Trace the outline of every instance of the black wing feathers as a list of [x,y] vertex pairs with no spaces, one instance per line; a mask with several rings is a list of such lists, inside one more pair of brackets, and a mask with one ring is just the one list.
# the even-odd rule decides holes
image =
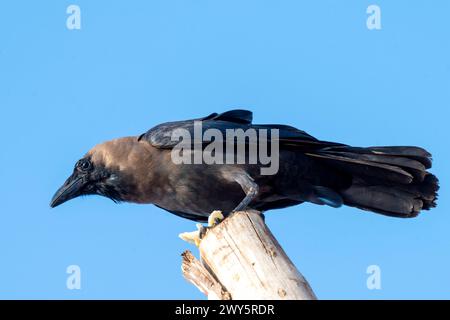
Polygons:
[[303,131],[291,126],[275,124],[268,124],[258,125],[252,124],[252,112],[245,110],[232,110],[220,114],[214,113],[202,118],[189,120],[164,123],[156,126],[140,136],[138,139],[147,141],[157,148],[173,148],[178,142],[171,139],[173,133],[178,129],[185,129],[194,137],[194,121],[202,121],[202,128],[203,132],[208,129],[216,129],[221,131],[224,137],[227,129],[239,129],[246,130],[252,128],[257,130],[266,129],[268,132],[267,138],[271,140],[271,129],[279,129],[279,140],[281,145],[285,146],[309,148],[315,149],[328,146],[339,146],[343,144],[339,144],[320,141]]

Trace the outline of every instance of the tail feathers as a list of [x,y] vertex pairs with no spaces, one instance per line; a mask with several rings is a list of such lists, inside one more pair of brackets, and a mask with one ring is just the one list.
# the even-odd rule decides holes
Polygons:
[[423,181],[426,174],[426,168],[424,164],[416,160],[405,157],[373,154],[356,154],[349,152],[331,152],[327,153],[359,161],[367,166],[377,166],[387,170],[396,172],[400,173],[401,177],[406,182],[411,182],[413,177],[419,181]]
[[[406,187],[402,186],[384,186],[352,185],[349,189],[345,190],[341,193],[345,204],[385,215],[396,217],[401,217],[405,218],[417,216],[421,210],[427,210],[435,206],[436,195],[434,190],[432,195],[421,192],[417,186]],[[426,180],[432,180],[437,179],[431,174],[428,175],[433,178]],[[437,184],[432,185],[437,186]]]
[[322,149],[309,155],[341,171],[351,174],[353,183],[349,188],[340,191],[344,204],[390,216],[399,217],[413,217],[418,215],[421,210],[427,210],[436,206],[437,192],[439,188],[437,178],[426,170],[431,167],[431,156],[426,150],[416,147],[381,147],[359,148],[344,146],[336,146]]
[[348,152],[356,154],[383,155],[385,156],[406,158],[418,161],[424,165],[426,169],[431,168],[432,162],[431,154],[423,148],[412,146],[393,146],[371,147],[364,148],[362,147],[338,146],[333,146],[320,150],[326,152],[330,151],[343,152]]
[[339,152],[339,155],[329,152],[322,152],[318,153],[307,153],[307,155],[320,159],[324,162],[331,166],[339,169],[345,172],[349,172],[355,176],[360,176],[375,182],[380,180],[395,183],[407,184],[412,182],[414,178],[412,174],[400,167],[387,164],[364,160],[360,157],[355,155],[351,157],[345,155]]

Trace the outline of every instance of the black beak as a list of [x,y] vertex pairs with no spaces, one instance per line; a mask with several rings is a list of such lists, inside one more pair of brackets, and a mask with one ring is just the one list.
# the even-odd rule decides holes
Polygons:
[[75,171],[65,182],[57,191],[54,195],[49,205],[53,208],[67,201],[77,197],[80,195],[83,188],[85,184],[85,177],[82,175],[80,175]]

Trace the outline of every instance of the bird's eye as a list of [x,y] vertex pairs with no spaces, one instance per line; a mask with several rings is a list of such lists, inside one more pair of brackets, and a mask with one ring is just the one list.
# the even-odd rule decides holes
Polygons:
[[77,170],[81,171],[82,172],[86,172],[90,170],[92,166],[91,162],[89,160],[85,159],[82,159],[78,161],[76,165]]

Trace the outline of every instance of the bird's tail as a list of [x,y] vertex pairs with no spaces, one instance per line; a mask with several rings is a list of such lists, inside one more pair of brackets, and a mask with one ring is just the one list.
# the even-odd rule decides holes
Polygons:
[[342,145],[323,148],[308,155],[325,162],[326,165],[352,176],[352,186],[339,191],[344,204],[366,210],[394,217],[416,217],[421,210],[427,210],[436,206],[437,192],[439,188],[437,178],[426,170],[431,168],[431,154],[422,148],[405,146],[400,147],[378,147],[360,148]]

